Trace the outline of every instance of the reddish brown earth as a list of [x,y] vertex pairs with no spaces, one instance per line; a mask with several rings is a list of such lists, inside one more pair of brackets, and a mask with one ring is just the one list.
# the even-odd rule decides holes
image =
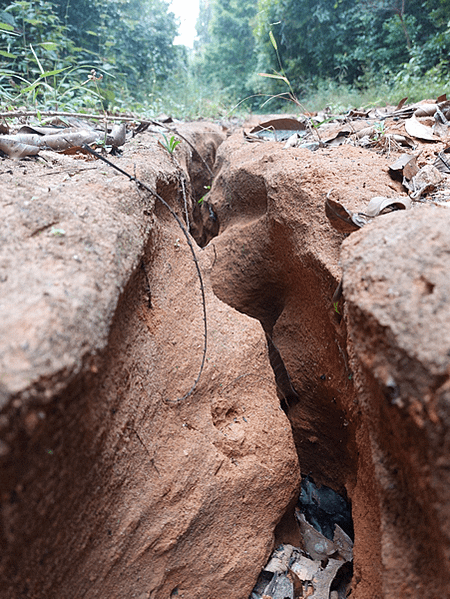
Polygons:
[[[176,402],[193,385],[202,359],[203,327],[201,296],[195,267],[181,231],[164,206],[106,165],[48,153],[48,163],[2,161],[0,276],[0,459],[1,525],[0,598],[61,598],[247,598],[275,542],[299,542],[293,511],[302,472],[346,495],[352,505],[355,532],[353,596],[358,599],[449,597],[450,512],[448,384],[449,362],[448,272],[450,248],[447,208],[416,203],[411,211],[384,215],[346,239],[327,220],[323,206],[328,192],[347,208],[358,212],[372,196],[405,194],[400,183],[388,176],[389,157],[356,147],[284,150],[278,143],[246,143],[240,130],[226,140],[221,127],[197,122],[181,129],[216,173],[212,189],[201,205],[197,201],[211,182],[206,168],[185,143],[170,157],[148,132],[133,139],[114,162],[152,186],[184,219],[181,177],[186,177],[192,232],[201,245],[196,250],[205,284],[209,350],[200,383],[190,398]],[[332,298],[343,272],[344,294],[335,311]],[[278,351],[267,349],[266,336]]]
[[449,471],[450,463],[449,406],[450,323],[448,309],[449,296],[450,214],[447,209],[426,206],[420,212],[420,218],[413,212],[385,216],[345,241],[343,254],[344,288],[351,360],[362,415],[368,426],[375,481],[380,503],[381,560],[383,567],[382,587],[386,595],[413,597],[422,595],[450,597],[450,532]]

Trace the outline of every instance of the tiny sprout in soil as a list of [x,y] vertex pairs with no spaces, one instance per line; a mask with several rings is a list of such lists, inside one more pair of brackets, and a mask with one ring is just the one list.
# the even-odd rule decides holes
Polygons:
[[52,227],[51,232],[51,234],[57,237],[61,237],[65,235],[66,234],[65,230],[57,228]]
[[181,143],[181,141],[176,139],[173,135],[169,139],[166,135],[162,134],[165,141],[164,143],[160,141],[159,142],[162,147],[172,156],[174,152],[177,146],[177,145]]
[[211,187],[209,184],[208,186],[204,186],[205,189],[209,191],[198,200],[198,204],[202,204],[203,203],[205,199],[208,194],[208,193],[211,188]]

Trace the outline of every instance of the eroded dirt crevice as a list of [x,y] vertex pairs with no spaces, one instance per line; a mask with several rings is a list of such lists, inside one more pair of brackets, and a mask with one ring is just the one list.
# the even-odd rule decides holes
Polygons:
[[[330,304],[332,286],[328,284],[324,287],[316,268],[308,267],[298,273],[302,283],[299,287],[295,282],[289,290],[289,275],[284,281],[282,272],[275,283],[264,280],[268,272],[261,253],[256,260],[251,260],[251,276],[247,278],[245,269],[241,264],[235,283],[216,277],[213,269],[214,290],[221,298],[237,309],[259,320],[266,335],[269,358],[276,378],[281,404],[290,419],[299,456],[301,471],[312,474],[319,480],[345,492],[346,483],[355,471],[354,431],[351,425],[347,407],[348,396],[354,393],[346,356],[344,326],[336,327],[336,317]],[[227,268],[221,263],[220,238],[215,243],[219,255],[217,260],[218,268]],[[256,288],[252,286],[252,280],[259,282]],[[232,243],[239,246],[239,238]],[[228,254],[225,250],[225,262]]]
[[[346,240],[343,268],[339,262],[343,237],[330,227],[322,205],[330,187],[353,211],[369,194],[389,196],[395,188],[383,157],[345,146],[334,169],[332,151],[283,150],[276,144],[246,144],[239,133],[226,141],[217,153],[215,182],[207,198],[199,203],[212,180],[189,150],[180,150],[176,160],[150,139],[124,156],[124,165],[155,188],[185,222],[186,206],[205,284],[209,334],[206,366],[194,395],[178,403],[198,373],[202,349],[201,295],[194,263],[178,226],[162,207],[114,174],[104,181],[94,166],[82,181],[69,180],[63,198],[60,187],[44,191],[6,179],[1,207],[9,227],[8,250],[2,257],[2,290],[9,299],[4,312],[16,337],[1,348],[0,419],[1,545],[7,549],[0,555],[0,599],[66,599],[133,596],[143,599],[165,599],[170,597],[247,599],[276,542],[300,545],[299,530],[294,517],[301,479],[330,487],[351,502],[355,539],[352,599],[377,599],[448,595],[449,515],[448,503],[448,361],[435,339],[447,337],[446,299],[450,292],[430,267],[448,244],[448,223],[431,216],[428,230],[409,220],[421,252],[404,251],[407,279],[401,267],[386,277],[385,270],[399,250],[391,244],[411,231],[395,216],[388,236],[383,222]],[[209,143],[209,165],[225,136],[219,127],[195,124],[191,139]],[[41,222],[39,206],[58,214],[58,234]],[[371,169],[379,175],[358,188],[356,173]],[[333,305],[332,298],[344,269],[344,298]],[[402,279],[406,311],[391,285]],[[181,185],[181,168],[186,174],[186,202]],[[423,332],[423,347],[416,347],[417,331]],[[423,322],[436,323],[431,335]]]
[[[367,433],[362,426],[347,351],[346,325],[342,317],[342,300],[333,305],[332,298],[340,281],[339,254],[340,239],[329,227],[324,214],[322,196],[310,183],[316,172],[308,173],[301,167],[301,161],[309,156],[300,150],[295,156],[283,154],[283,170],[272,156],[282,152],[275,144],[257,148],[244,145],[232,137],[219,151],[218,162],[220,169],[208,198],[220,223],[219,233],[211,242],[215,257],[211,275],[214,292],[223,301],[260,322],[265,333],[270,361],[275,375],[280,403],[290,421],[302,475],[310,475],[316,483],[329,486],[356,505],[354,513],[357,549],[354,588],[354,596],[365,597],[367,590],[376,579],[378,552],[377,539],[379,522],[375,517],[373,529],[362,514],[361,503],[369,501],[376,513],[377,496],[368,497],[367,477],[358,470],[367,466],[361,458],[360,445],[367,442]],[[277,541],[299,545],[293,514],[293,503],[277,527]],[[374,534],[373,538],[362,541],[357,536]],[[363,557],[359,552],[360,546],[366,553]],[[372,517],[371,506],[365,513]]]
[[[211,275],[215,295],[236,309],[259,320],[265,332],[282,405],[290,420],[302,475],[311,475],[317,483],[328,485],[351,501],[355,534],[354,569],[352,597],[363,599],[387,597],[420,597],[429,588],[435,596],[448,596],[448,560],[450,541],[448,509],[448,444],[448,352],[438,328],[448,331],[448,320],[442,311],[448,296],[448,278],[442,275],[449,265],[440,247],[448,247],[448,228],[446,211],[426,210],[387,216],[346,239],[331,228],[325,214],[325,200],[331,189],[351,211],[374,197],[391,197],[404,192],[388,174],[387,158],[346,146],[339,150],[339,159],[331,152],[285,151],[276,144],[247,144],[236,134],[220,148],[217,161],[220,170],[208,198],[220,223],[219,235],[210,242],[216,253]],[[288,510],[276,529],[277,540],[296,544],[294,524]],[[363,181],[359,174],[363,167],[377,176]],[[333,296],[343,275],[343,297]],[[340,262],[342,242],[345,251],[342,269]],[[413,238],[421,248],[413,247]]]
[[[337,315],[332,306],[331,298],[338,283],[321,265],[307,254],[295,261],[294,241],[288,228],[274,235],[270,216],[266,212],[260,219],[228,227],[213,240],[217,255],[212,274],[214,291],[221,299],[238,310],[259,320],[266,335],[270,360],[275,374],[283,408],[288,413],[299,455],[302,472],[313,473],[317,480],[330,483],[342,491],[349,476],[354,470],[354,450],[351,446],[352,435],[348,411],[349,396],[354,392],[346,359],[345,328],[337,324]],[[217,188],[217,182],[212,191],[212,202]],[[218,205],[219,219],[223,209]]]
[[[196,394],[182,402],[174,401],[187,391],[197,375],[202,353],[202,321],[201,296],[195,267],[178,225],[132,184],[113,177],[101,186],[93,174],[82,190],[70,187],[74,224],[69,217],[63,225],[66,237],[27,237],[27,253],[39,263],[52,250],[61,253],[59,311],[41,311],[38,327],[17,332],[23,342],[48,341],[54,331],[70,329],[78,334],[47,369],[63,374],[59,362],[76,362],[80,368],[65,386],[43,388],[41,399],[27,394],[34,378],[45,375],[39,363],[32,370],[23,358],[28,357],[26,345],[3,381],[1,429],[9,444],[0,446],[1,516],[0,597],[6,599],[25,597],[32,599],[130,597],[165,599],[173,593],[194,599],[217,596],[239,599],[250,594],[260,565],[266,561],[273,544],[273,530],[300,486],[297,457],[285,416],[279,409],[274,381],[267,358],[264,335],[258,323],[228,307],[214,296],[208,280],[214,254],[197,249],[204,277],[210,340],[207,362]],[[160,194],[184,219],[178,165],[151,139],[119,164],[133,171]],[[44,277],[42,267],[35,281],[20,254],[8,253],[8,271],[28,281],[32,296],[45,304],[48,290],[56,296],[60,281]],[[27,324],[27,296],[21,291],[22,302],[8,308],[18,322]],[[67,198],[56,193],[45,198],[63,208]],[[210,126],[216,148],[223,135],[218,127]],[[91,319],[79,326],[74,305]],[[14,362],[2,346],[2,364]],[[14,301],[14,280],[11,276],[8,289]],[[191,159],[188,154],[177,158],[181,164]],[[280,454],[272,450],[276,443],[284,448]],[[76,229],[78,240],[67,238]],[[254,388],[258,388],[258,402],[254,402]],[[11,387],[21,384],[20,394]],[[79,360],[86,353],[92,360]],[[86,214],[78,223],[77,213]]]

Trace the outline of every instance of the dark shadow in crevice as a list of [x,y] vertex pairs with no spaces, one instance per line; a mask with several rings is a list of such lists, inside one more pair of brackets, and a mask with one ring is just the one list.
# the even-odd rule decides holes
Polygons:
[[301,490],[297,505],[300,510],[304,515],[306,519],[314,528],[328,539],[333,540],[336,524],[354,541],[354,532],[352,516],[351,503],[343,496],[328,486],[324,485],[316,485],[314,479],[309,475],[302,477]]
[[300,401],[300,397],[294,388],[290,377],[281,356],[280,352],[266,331],[266,338],[268,349],[269,359],[275,378],[281,407],[286,414],[289,415],[289,409]]
[[212,206],[206,199],[199,203],[195,199],[190,217],[190,232],[198,245],[203,248],[215,237],[218,235],[220,227],[219,219],[217,215],[214,211]]

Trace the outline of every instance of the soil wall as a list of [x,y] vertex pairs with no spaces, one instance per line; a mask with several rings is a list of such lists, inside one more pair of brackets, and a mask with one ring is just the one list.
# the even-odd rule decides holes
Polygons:
[[[198,151],[183,143],[171,157],[148,132],[131,140],[115,163],[133,173],[158,193],[190,228],[204,288],[207,317],[207,353],[199,383],[182,402],[199,374],[205,338],[201,288],[190,250],[177,223],[158,200],[102,163],[87,163],[82,168],[72,157],[54,156],[52,164],[16,163],[3,176],[0,207],[3,221],[0,269],[2,318],[0,354],[0,546],[0,598],[107,598],[247,598],[275,542],[298,543],[299,533],[293,515],[302,473],[338,491],[351,502],[355,536],[352,596],[358,599],[448,597],[450,532],[448,460],[449,450],[448,385],[449,359],[448,276],[450,245],[446,208],[425,207],[383,216],[347,238],[332,227],[324,212],[325,198],[331,193],[352,211],[374,196],[392,196],[403,191],[389,175],[387,158],[360,148],[285,149],[275,142],[247,143],[239,131],[227,138],[220,126],[199,123],[183,126],[182,132]],[[343,297],[332,299],[342,278]]]

